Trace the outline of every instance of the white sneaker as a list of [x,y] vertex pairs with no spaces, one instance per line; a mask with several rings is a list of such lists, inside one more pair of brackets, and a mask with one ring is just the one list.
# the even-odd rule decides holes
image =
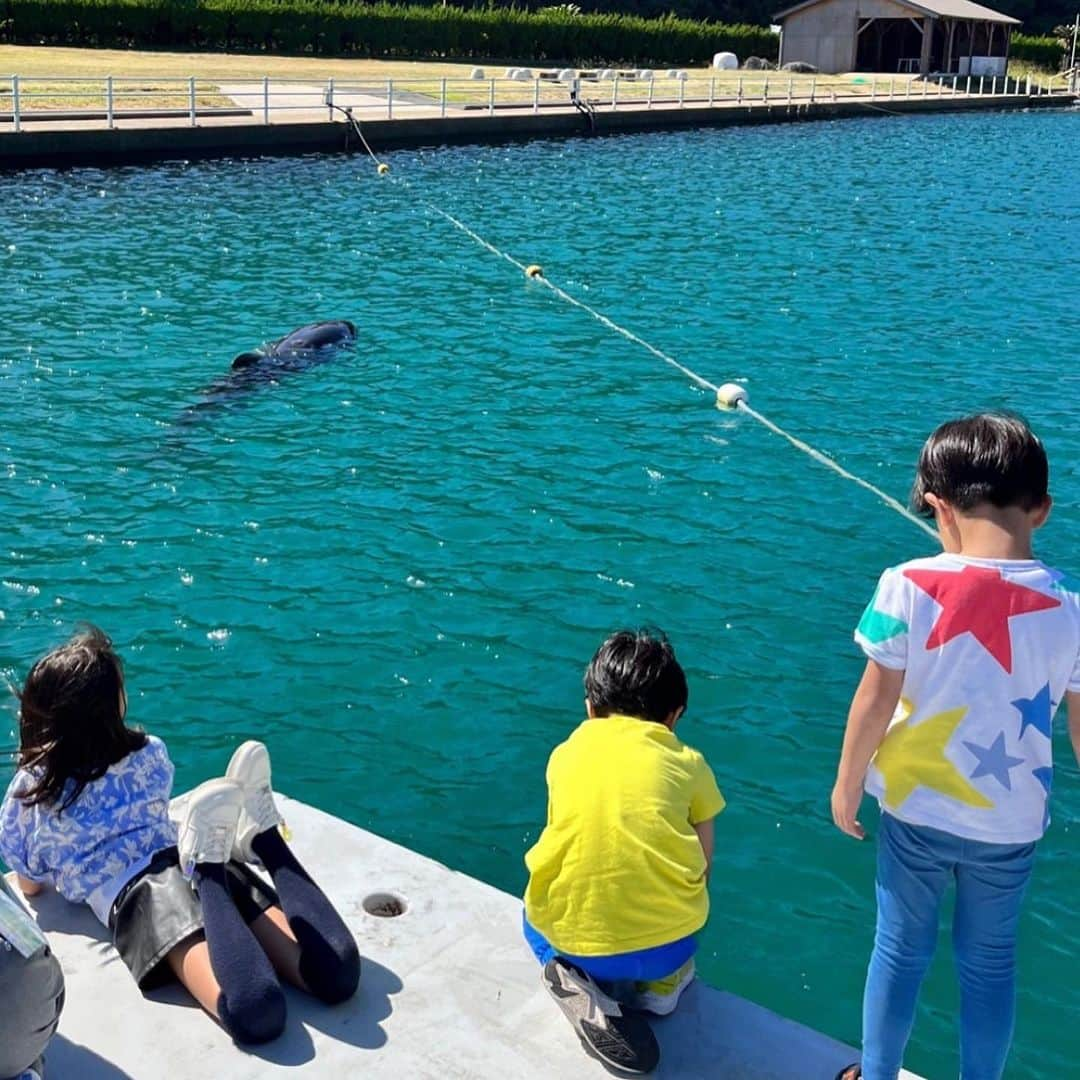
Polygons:
[[252,841],[263,832],[276,828],[285,833],[285,822],[275,803],[271,783],[270,753],[262,742],[246,741],[234,752],[226,771],[226,778],[240,784],[243,792],[243,800],[232,850],[232,857],[243,862],[256,863],[260,862],[252,849]]
[[662,1016],[670,1015],[676,1007],[683,993],[695,978],[695,963],[692,956],[686,963],[675,972],[663,979],[649,982],[640,982],[636,984],[636,993],[631,1002],[634,1008]]
[[241,785],[232,779],[213,779],[205,782],[190,792],[183,817],[178,828],[178,844],[181,869],[185,876],[190,878],[197,863],[225,863],[230,859],[244,795]]

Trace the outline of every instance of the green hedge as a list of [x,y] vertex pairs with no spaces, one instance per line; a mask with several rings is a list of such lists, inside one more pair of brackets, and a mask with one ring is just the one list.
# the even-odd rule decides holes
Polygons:
[[613,13],[574,14],[558,9],[530,12],[513,8],[481,8],[431,7],[321,0],[0,0],[0,32],[8,42],[27,44],[66,44],[82,46],[193,49],[392,58],[483,59],[505,58],[530,62],[631,63],[652,66],[705,63],[719,50],[776,59],[778,39],[764,27],[692,21],[673,17],[654,19]]
[[1014,34],[1011,39],[1010,56],[1015,59],[1027,61],[1035,65],[1056,71],[1060,69],[1064,53],[1062,44],[1058,39],[1048,36],[1034,36],[1019,34]]

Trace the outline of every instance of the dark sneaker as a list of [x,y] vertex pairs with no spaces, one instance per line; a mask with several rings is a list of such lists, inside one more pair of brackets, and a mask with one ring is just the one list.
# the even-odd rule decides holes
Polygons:
[[571,1023],[587,1051],[609,1068],[620,1073],[640,1075],[652,1072],[659,1064],[660,1052],[654,1033],[643,1015],[623,1011],[616,1001],[602,992],[589,975],[557,956],[546,964],[543,971],[543,980],[549,992]]

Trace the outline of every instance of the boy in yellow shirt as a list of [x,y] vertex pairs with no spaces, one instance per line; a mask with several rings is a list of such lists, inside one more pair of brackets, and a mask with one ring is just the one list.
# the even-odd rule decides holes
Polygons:
[[713,847],[713,819],[725,804],[705,757],[677,739],[674,730],[687,705],[686,677],[665,636],[622,630],[605,640],[585,672],[587,718],[551,755],[547,769],[548,819],[541,837],[524,857],[531,876],[525,894],[524,930],[527,941],[544,968],[545,985],[570,1020],[588,1052],[622,1072],[647,1073],[659,1062],[659,1049],[648,1022],[637,1010],[668,1015],[694,976],[695,935],[708,918],[707,880]]

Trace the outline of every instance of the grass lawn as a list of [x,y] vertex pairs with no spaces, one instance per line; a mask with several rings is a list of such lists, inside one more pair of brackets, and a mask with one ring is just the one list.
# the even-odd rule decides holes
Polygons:
[[[336,85],[385,95],[386,80],[394,79],[395,89],[439,99],[443,77],[448,80],[447,101],[454,106],[487,104],[490,85],[467,80],[474,64],[182,52],[159,52],[0,45],[0,95],[9,90],[7,74],[20,75],[22,106],[28,110],[104,106],[103,78],[115,76],[115,109],[187,107],[187,86],[171,81],[197,77],[197,104],[199,108],[225,107],[231,102],[217,91],[221,83],[295,80],[319,85],[334,77]],[[682,92],[686,100],[707,100],[711,89],[717,100],[736,98],[741,84],[744,97],[761,100],[767,78],[769,99],[785,100],[790,86],[793,96],[806,99],[813,88],[816,97],[888,95],[922,95],[924,85],[909,75],[792,75],[782,72],[719,72],[706,68],[690,68]],[[534,84],[503,81],[506,64],[487,63],[484,67],[486,76],[498,78],[497,101],[501,104],[532,104]],[[582,96],[603,106],[612,103],[613,82],[588,82],[583,83]],[[659,70],[651,92],[655,101],[678,99],[680,86]],[[619,101],[641,100],[649,97],[648,83],[619,79]],[[543,82],[540,91],[541,102],[567,102],[566,86]],[[1010,76],[1027,76],[1028,66],[1011,65]],[[939,92],[935,83],[926,88],[931,94]]]

